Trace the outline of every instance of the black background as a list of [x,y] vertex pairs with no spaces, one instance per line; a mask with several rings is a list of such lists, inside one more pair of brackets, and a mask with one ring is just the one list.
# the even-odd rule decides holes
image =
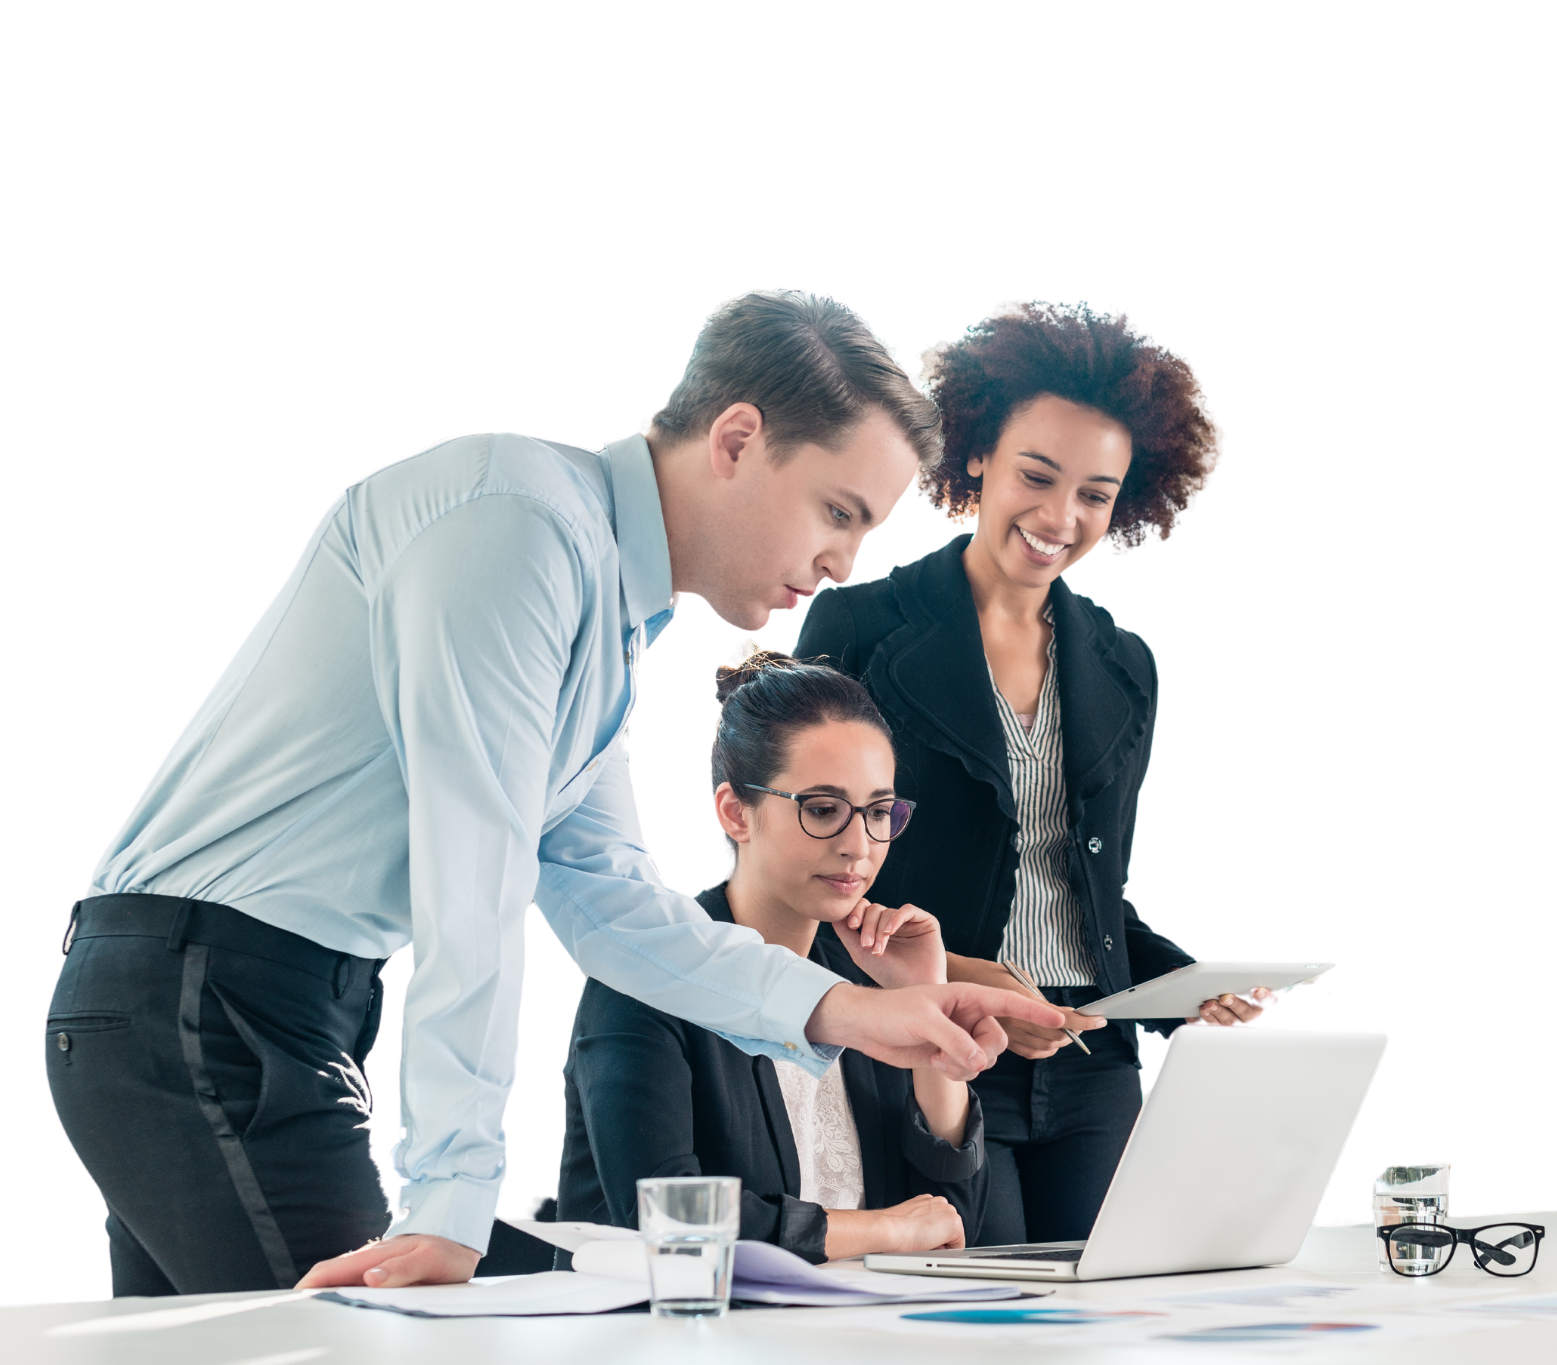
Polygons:
[[[596,446],[632,430],[669,392],[707,307],[756,283],[801,283],[848,299],[911,359],[927,340],[956,334],[998,298],[1014,292],[1127,306],[1143,327],[1192,357],[1229,436],[1223,471],[1174,540],[1119,558],[1099,550],[1069,580],[1151,641],[1162,669],[1162,705],[1129,888],[1143,917],[1200,956],[1323,956],[1340,960],[1328,994],[1297,990],[1267,1023],[1389,1028],[1391,1048],[1322,1213],[1366,1212],[1369,1178],[1389,1161],[1454,1158],[1457,1209],[1552,1203],[1509,1157],[1506,1126],[1488,1122],[1524,1084],[1535,1004],[1504,991],[1492,1016],[1478,1003],[1511,959],[1505,921],[1485,913],[1489,827],[1480,810],[1459,687],[1438,646],[1443,631],[1412,572],[1413,537],[1376,477],[1387,425],[1371,395],[1393,381],[1337,344],[1325,317],[1325,281],[1284,279],[1220,261],[1040,266],[1017,239],[962,257],[954,272],[848,247],[828,256],[778,251],[726,270],[602,240],[588,267],[513,251],[403,279],[388,254],[336,240],[301,278],[233,259],[183,278],[174,296],[125,267],[79,334],[54,355],[33,459],[40,473],[19,604],[26,798],[11,820],[18,831],[11,1034],[22,1046],[8,1174],[42,1193],[38,1275],[9,1280],[7,1298],[58,1297],[64,1268],[75,1298],[108,1292],[100,1202],[53,1120],[35,1049],[69,904],[170,741],[284,575],[326,503],[359,472],[451,432],[496,425]],[[696,890],[725,867],[706,797],[713,668],[739,635],[690,597],[648,658],[631,746],[646,831],[671,883]],[[560,1070],[580,977],[531,911],[522,1057],[508,1121],[511,1164],[504,1213],[553,1188],[562,1121]],[[858,559],[859,580],[921,555],[954,533],[911,493]],[[394,1042],[409,953],[389,966],[389,1005],[369,1073],[379,1100],[374,1143],[382,1153],[394,1134]],[[1205,1119],[1205,1142],[1238,1147],[1265,1119],[1233,1101]],[[788,648],[800,623],[777,617],[760,641]],[[1149,1080],[1163,1045],[1147,1038]]]

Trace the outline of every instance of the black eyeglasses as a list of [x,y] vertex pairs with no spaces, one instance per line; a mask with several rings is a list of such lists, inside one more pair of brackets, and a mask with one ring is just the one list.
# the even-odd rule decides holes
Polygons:
[[743,782],[744,788],[778,796],[795,802],[799,809],[799,821],[803,832],[816,839],[830,839],[840,835],[858,812],[868,837],[875,842],[888,842],[898,837],[908,824],[917,803],[905,799],[887,798],[861,806],[856,806],[839,797],[823,793],[797,794]]
[[1466,1230],[1441,1224],[1404,1223],[1377,1228],[1377,1236],[1385,1242],[1391,1269],[1404,1276],[1421,1276],[1439,1273],[1449,1264],[1458,1245],[1470,1245],[1476,1265],[1487,1272],[1507,1278],[1528,1274],[1534,1267],[1545,1230],[1543,1226],[1521,1223],[1498,1223]]

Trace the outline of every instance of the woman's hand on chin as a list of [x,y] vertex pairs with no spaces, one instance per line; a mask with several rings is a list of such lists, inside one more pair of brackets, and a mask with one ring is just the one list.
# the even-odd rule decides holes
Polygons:
[[862,898],[843,919],[835,922],[833,928],[858,967],[883,988],[947,983],[946,956],[937,919],[911,903],[893,910]]
[[943,1197],[923,1194],[889,1208],[877,1210],[828,1210],[825,1254],[830,1261],[875,1253],[913,1253],[965,1246],[964,1228],[955,1206]]

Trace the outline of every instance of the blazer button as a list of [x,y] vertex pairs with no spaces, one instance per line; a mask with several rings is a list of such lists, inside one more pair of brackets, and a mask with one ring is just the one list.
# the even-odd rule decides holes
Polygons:
[[1103,945],[1106,951],[1112,951],[1113,947],[1113,942],[1111,936],[1105,935],[1103,941]]
[[1096,854],[1100,852],[1103,846],[1101,838],[1097,836],[1093,836],[1088,841],[1087,847],[1091,853]]

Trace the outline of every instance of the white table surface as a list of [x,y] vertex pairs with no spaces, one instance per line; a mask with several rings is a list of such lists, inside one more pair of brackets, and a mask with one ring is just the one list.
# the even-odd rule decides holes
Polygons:
[[[825,1331],[799,1324],[840,1310],[770,1309],[736,1311],[719,1321],[675,1322],[637,1314],[516,1319],[422,1319],[304,1299],[211,1320],[153,1330],[50,1334],[61,1325],[274,1294],[119,1300],[0,1309],[0,1357],[10,1365],[383,1365],[412,1361],[482,1365],[488,1362],[673,1365],[942,1365],[959,1365],[971,1354],[963,1345],[854,1328]],[[1432,1308],[1443,1290],[1474,1288],[1487,1279],[1461,1247],[1448,1270],[1428,1280],[1410,1281],[1377,1270],[1371,1227],[1314,1228],[1295,1262],[1278,1268],[1065,1285],[1064,1295],[1103,1300],[1246,1285],[1323,1281],[1385,1287],[1405,1306]],[[1483,1325],[1461,1334],[1394,1344],[1337,1346],[1301,1353],[1306,1360],[1514,1365],[1557,1363],[1557,1321]],[[981,1365],[1041,1359],[1054,1362],[1204,1359],[1208,1350],[1168,1344],[1130,1350],[1093,1345],[985,1340],[970,1326],[967,1339]],[[1557,1293],[1557,1247],[1546,1247],[1535,1271],[1517,1282],[1520,1293]],[[1272,1359],[1272,1355],[1223,1344],[1212,1349],[1217,1360]],[[1549,1226],[1557,1238],[1557,1212],[1506,1216]],[[890,1316],[913,1310],[892,1306],[848,1312]],[[1495,1220],[1455,1217],[1461,1227]]]

